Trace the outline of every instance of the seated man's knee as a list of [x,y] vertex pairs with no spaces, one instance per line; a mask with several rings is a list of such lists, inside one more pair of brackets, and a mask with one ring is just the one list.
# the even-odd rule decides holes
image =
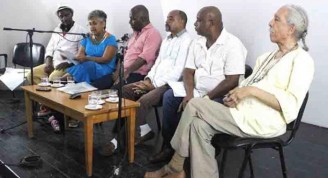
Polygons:
[[204,139],[205,139],[210,142],[212,137],[213,137],[213,134],[209,131],[213,128],[204,120],[199,118],[198,119],[194,119],[191,125],[191,132],[197,133],[198,136],[203,138]]
[[146,93],[147,94],[142,95],[139,99],[138,101],[140,102],[141,107],[152,107],[152,105],[153,101],[152,103],[153,98]]
[[169,89],[164,93],[163,98],[164,103],[165,102],[169,102],[174,98],[174,94],[172,89]]

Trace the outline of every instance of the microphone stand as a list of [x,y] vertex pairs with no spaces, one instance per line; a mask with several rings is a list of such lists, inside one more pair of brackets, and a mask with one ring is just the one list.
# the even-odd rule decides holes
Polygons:
[[[32,53],[33,41],[32,35],[33,37],[34,32],[41,33],[53,33],[60,34],[64,32],[49,31],[35,30],[35,28],[31,29],[20,29],[10,28],[4,27],[3,30],[6,31],[24,31],[28,32],[29,40],[29,44],[30,60],[31,84],[32,86],[34,82],[33,79],[33,57]],[[88,34],[80,33],[70,33],[68,32],[64,34],[77,35],[81,35],[84,39],[87,35]]]
[[[119,98],[118,105],[118,118],[117,123],[118,127],[117,128],[117,132],[118,152],[121,153],[122,153],[121,135],[121,123],[122,115],[121,117],[122,107],[123,93],[124,73],[124,55],[126,48],[124,45],[119,48],[119,52],[117,53],[117,57],[119,65],[119,75],[118,94]],[[120,172],[121,167],[122,169],[122,164],[125,159],[127,154],[127,149],[125,145],[125,151],[122,159],[119,161],[117,166],[114,166],[113,171],[113,175],[112,173],[111,178],[114,177],[119,176]],[[124,141],[127,142],[127,141],[128,140]],[[120,42],[122,41],[117,41]],[[126,132],[125,135],[126,137]]]
[[[32,86],[34,82],[33,79],[33,53],[32,55],[33,40],[32,35],[33,37],[34,32],[41,33],[53,33],[60,34],[64,32],[49,31],[35,30],[35,28],[31,29],[20,29],[10,28],[4,27],[3,30],[6,31],[24,31],[28,33],[29,39],[29,50],[30,54],[29,58],[30,62],[31,82],[31,84]],[[28,122],[26,121],[23,122],[15,126],[10,127],[6,129],[1,129],[0,132],[1,134],[5,133],[5,131],[15,128]],[[76,35],[80,35],[84,37],[82,38],[86,38],[87,36],[87,34],[81,33],[68,33],[68,32],[64,34]],[[34,111],[35,106],[34,103],[32,105]]]
[[121,140],[121,136],[120,132],[121,122],[122,116],[121,118],[122,106],[123,89],[124,75],[124,60],[125,47],[121,45],[119,53],[117,54],[119,66],[119,79],[118,94],[119,98],[118,105],[118,126],[119,124],[118,131],[118,146],[120,152],[121,150],[120,142]]

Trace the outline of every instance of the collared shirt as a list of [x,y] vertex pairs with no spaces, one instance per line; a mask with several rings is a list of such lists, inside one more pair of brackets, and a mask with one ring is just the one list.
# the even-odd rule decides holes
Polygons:
[[182,30],[175,35],[174,36],[171,32],[171,34],[167,36],[167,39],[181,36],[183,33],[188,32],[186,31],[188,30],[184,29]]
[[214,89],[217,85],[225,79],[225,75],[231,75],[244,74],[245,70],[245,65],[247,50],[239,39],[233,35],[229,33],[224,29],[223,29],[219,37],[213,45],[208,49],[206,46],[206,37],[200,37],[192,42],[186,64],[185,68],[195,69],[194,80],[195,84],[194,93],[194,97],[201,97],[205,95],[210,91]]
[[250,82],[259,71],[259,69],[270,55],[274,56],[270,53],[266,53],[258,58],[252,74],[239,85],[243,86],[249,84],[252,86],[259,88],[274,95],[278,101],[282,110],[281,112],[280,112],[252,97],[245,98],[239,103],[236,108],[230,108],[230,111],[234,119],[242,131],[252,136],[267,137],[273,137],[281,135],[286,132],[286,125],[296,119],[300,107],[313,79],[314,71],[314,63],[312,57],[300,47],[297,49],[288,53],[279,60],[279,62],[274,65],[264,77],[263,79],[255,83]]
[[166,84],[171,81],[178,81],[181,76],[186,60],[190,43],[191,41],[191,37],[188,32],[187,33],[185,29],[178,33],[174,36],[170,35],[163,41],[161,46],[159,55],[154,65],[146,77],[150,79],[155,88],[162,86]]
[[128,48],[124,57],[124,68],[125,70],[131,66],[139,57],[145,60],[146,64],[141,67],[137,70],[132,73],[138,73],[142,75],[147,75],[149,71],[155,62],[162,39],[160,34],[157,29],[154,28],[150,22],[149,24],[144,27],[141,31],[142,32],[134,32],[132,36],[128,42]]
[[[67,34],[63,37],[62,35],[56,34],[52,34],[52,35],[46,49],[45,57],[47,56],[51,56],[53,57],[53,61],[54,67],[55,67],[61,63],[65,62],[69,62],[67,60],[62,58],[59,51],[57,51],[57,49],[61,49],[60,50],[69,52],[75,55],[78,51],[80,45],[80,41],[84,38],[80,35],[71,35]],[[69,33],[85,33],[88,31],[87,30],[75,22],[74,24],[69,31]],[[62,32],[62,29],[60,29],[60,24],[53,30],[57,32]]]

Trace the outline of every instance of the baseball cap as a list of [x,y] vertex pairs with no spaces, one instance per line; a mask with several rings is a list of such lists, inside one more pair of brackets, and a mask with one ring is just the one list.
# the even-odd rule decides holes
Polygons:
[[70,10],[73,14],[73,9],[70,7],[66,5],[61,5],[63,6],[59,6],[57,10],[57,13],[62,10],[66,9]]

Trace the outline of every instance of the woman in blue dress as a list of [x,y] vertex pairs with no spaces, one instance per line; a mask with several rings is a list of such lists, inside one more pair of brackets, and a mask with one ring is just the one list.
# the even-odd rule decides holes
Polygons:
[[113,73],[115,71],[116,63],[116,57],[117,45],[115,36],[106,31],[106,20],[107,16],[106,13],[100,10],[95,10],[90,12],[88,16],[88,22],[90,30],[90,36],[89,36],[81,41],[81,46],[76,56],[75,55],[75,60],[79,61],[80,63],[67,69],[67,74],[63,77],[67,77],[69,75],[73,76],[76,82],[85,82],[90,83],[99,78],[105,75]]

